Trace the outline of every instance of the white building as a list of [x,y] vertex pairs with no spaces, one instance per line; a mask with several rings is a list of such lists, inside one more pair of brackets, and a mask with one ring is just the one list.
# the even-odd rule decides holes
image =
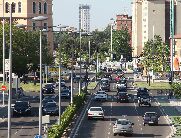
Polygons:
[[83,4],[79,5],[79,29],[83,31],[84,32],[88,32],[89,34],[90,30],[90,6],[88,5],[81,5]]

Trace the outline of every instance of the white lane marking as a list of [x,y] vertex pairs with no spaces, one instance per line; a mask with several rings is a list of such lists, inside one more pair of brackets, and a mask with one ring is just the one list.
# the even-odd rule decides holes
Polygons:
[[140,121],[138,118],[138,123]]
[[141,132],[143,130],[141,126]]
[[111,104],[111,109],[112,107],[112,102]]
[[90,105],[92,100],[92,97],[87,106],[87,108],[85,110],[81,119],[79,123],[73,136],[73,138],[75,138],[76,135],[79,135],[77,133],[83,120],[85,117],[87,110],[86,110]]
[[112,123],[108,124],[111,125],[111,124]]
[[110,132],[108,132],[108,135],[110,135]]
[[143,124],[138,124],[141,126]]

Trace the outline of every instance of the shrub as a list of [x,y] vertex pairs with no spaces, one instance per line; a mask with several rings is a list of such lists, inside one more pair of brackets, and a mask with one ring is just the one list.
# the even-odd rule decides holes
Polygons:
[[56,125],[58,124],[52,126],[48,131],[48,137],[53,138],[60,138],[64,132],[65,130],[68,126],[72,120],[74,116],[77,111],[83,104],[85,100],[86,95],[84,94],[86,93],[81,93],[80,95],[76,95],[73,100],[73,104],[68,106],[61,116],[60,121],[60,125]]

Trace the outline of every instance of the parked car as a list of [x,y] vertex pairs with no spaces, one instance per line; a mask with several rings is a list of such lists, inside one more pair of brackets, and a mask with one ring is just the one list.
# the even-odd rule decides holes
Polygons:
[[118,92],[117,95],[117,102],[129,102],[129,97],[127,93],[128,92]]
[[30,115],[31,113],[31,106],[29,102],[27,101],[16,101],[13,108],[13,116],[20,115]]
[[70,99],[71,97],[71,91],[68,89],[62,89],[61,92],[61,98],[65,98]]
[[96,118],[100,118],[104,120],[104,109],[103,111],[102,107],[90,107],[90,108],[87,113],[88,119]]
[[42,90],[43,94],[52,94],[56,92],[54,90],[55,88],[53,84],[46,84],[43,88]]
[[104,91],[97,91],[94,95],[94,99],[97,100],[107,100],[108,96],[106,92]]
[[133,133],[133,127],[134,123],[133,123],[127,119],[117,119],[115,123],[113,123],[113,135],[116,136],[118,134],[129,135],[127,134],[132,135]]
[[146,123],[147,124],[158,125],[159,119],[159,117],[157,113],[155,112],[145,112],[144,116],[143,117],[143,123],[144,127]]
[[58,107],[56,103],[54,102],[50,102],[46,103],[43,109],[43,114],[46,115],[58,115],[59,113]]

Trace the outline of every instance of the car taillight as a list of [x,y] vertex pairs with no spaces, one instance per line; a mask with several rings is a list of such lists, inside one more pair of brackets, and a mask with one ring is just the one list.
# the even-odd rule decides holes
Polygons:
[[92,113],[88,113],[88,115],[94,115]]
[[99,113],[99,115],[103,115],[103,113]]
[[117,128],[117,125],[114,125],[113,128]]

